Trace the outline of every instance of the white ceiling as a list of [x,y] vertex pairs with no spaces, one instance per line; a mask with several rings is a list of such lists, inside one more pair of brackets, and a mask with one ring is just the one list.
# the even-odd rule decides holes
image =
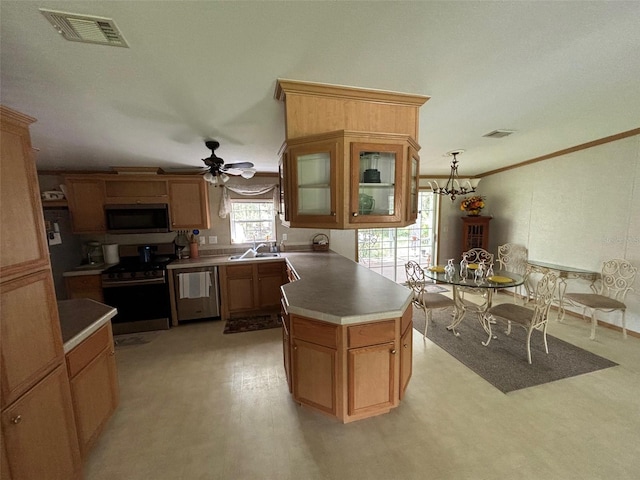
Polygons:
[[[116,166],[203,167],[202,158],[210,156],[203,140],[214,138],[222,143],[217,152],[227,163],[252,160],[260,171],[277,171],[277,153],[284,139],[284,105],[273,98],[276,79],[280,78],[387,90],[432,96],[420,113],[421,174],[447,175],[450,159],[443,154],[454,149],[467,150],[460,158],[460,175],[474,175],[640,127],[640,2],[523,1],[485,2],[385,2],[51,1],[1,1],[0,6],[1,36],[1,103],[38,119],[31,129],[39,170],[64,169],[98,170]],[[39,12],[39,7],[112,18],[130,45],[129,49],[65,41]],[[502,140],[481,137],[494,129],[511,129],[517,132]]]

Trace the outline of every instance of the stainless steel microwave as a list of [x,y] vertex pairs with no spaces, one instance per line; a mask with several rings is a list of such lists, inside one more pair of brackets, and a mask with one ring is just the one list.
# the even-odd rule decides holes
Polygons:
[[105,208],[107,233],[116,234],[162,233],[169,232],[169,213],[167,204],[107,204]]

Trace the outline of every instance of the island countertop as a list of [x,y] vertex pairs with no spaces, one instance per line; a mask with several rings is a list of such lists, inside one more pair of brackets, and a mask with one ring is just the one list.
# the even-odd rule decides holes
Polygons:
[[168,265],[168,269],[197,267],[268,261],[286,261],[293,270],[299,280],[282,286],[281,290],[285,300],[288,312],[314,319],[337,324],[351,324],[400,317],[409,305],[412,299],[410,290],[334,252],[283,252],[280,257],[255,258],[243,260],[229,260],[229,255],[205,256],[194,259],[177,260]]
[[281,286],[289,313],[343,325],[401,317],[413,298],[410,290],[338,254],[331,252],[307,253],[287,254],[287,261],[300,280]]
[[117,309],[95,301],[90,299],[79,299],[63,300],[58,302],[58,308],[63,342],[64,352],[67,353],[87,338],[117,314]]

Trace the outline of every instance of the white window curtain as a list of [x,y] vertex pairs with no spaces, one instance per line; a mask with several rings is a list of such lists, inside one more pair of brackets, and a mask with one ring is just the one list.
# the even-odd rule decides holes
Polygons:
[[274,211],[278,211],[279,203],[279,199],[278,186],[275,184],[270,184],[266,185],[226,185],[223,187],[222,198],[220,205],[219,214],[219,218],[225,218],[231,213],[231,200],[229,191],[245,196],[257,196],[265,194],[271,191],[274,204]]

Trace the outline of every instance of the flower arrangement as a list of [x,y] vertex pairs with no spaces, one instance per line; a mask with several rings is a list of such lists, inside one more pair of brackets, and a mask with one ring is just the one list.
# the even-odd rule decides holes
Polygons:
[[460,209],[466,212],[470,215],[479,215],[481,211],[485,206],[484,198],[481,196],[473,196],[468,198],[463,199],[460,204]]

